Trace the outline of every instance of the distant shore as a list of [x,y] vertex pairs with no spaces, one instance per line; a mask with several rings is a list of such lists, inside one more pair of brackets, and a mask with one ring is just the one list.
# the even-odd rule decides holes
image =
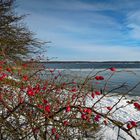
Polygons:
[[140,64],[140,61],[41,61],[38,63],[136,63]]
[[63,69],[89,69],[87,68],[92,69],[106,69],[111,67],[120,68],[140,68],[140,61],[105,61],[101,62],[87,61],[50,61],[46,62],[34,62],[36,63],[44,65],[46,68],[50,68]]

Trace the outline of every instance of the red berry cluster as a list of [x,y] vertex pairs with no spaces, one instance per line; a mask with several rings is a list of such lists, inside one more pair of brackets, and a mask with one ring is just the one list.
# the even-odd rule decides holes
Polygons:
[[115,72],[116,70],[116,68],[112,67],[108,69],[112,70],[111,71]]
[[54,135],[56,140],[57,140],[61,137],[60,136],[57,132],[56,128],[52,128],[51,132],[52,130],[52,135]]
[[95,76],[95,79],[98,80],[104,80],[104,77],[102,76]]
[[133,104],[136,109],[139,110],[140,110],[140,104],[136,102]]
[[134,121],[130,121],[129,123],[128,121],[127,128],[129,129],[133,129],[131,128],[137,127],[137,123]]
[[94,121],[99,122],[99,121],[101,117],[101,116],[97,114],[94,119]]
[[82,119],[85,120],[90,121],[90,117],[92,113],[92,110],[90,108],[87,108],[83,109],[81,116]]
[[101,95],[101,92],[99,91],[93,91],[91,95],[93,99],[96,95]]

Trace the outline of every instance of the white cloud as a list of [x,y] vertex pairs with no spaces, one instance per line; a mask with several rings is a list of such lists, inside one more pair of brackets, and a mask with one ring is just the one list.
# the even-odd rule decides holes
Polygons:
[[[77,40],[78,42],[81,37],[84,38],[89,38],[93,40],[99,40],[99,39],[103,40],[114,39],[122,38],[126,37],[121,33],[121,25],[112,18],[104,15],[101,15],[97,13],[82,13],[84,14],[79,13],[75,13],[75,15],[65,15],[62,13],[61,12],[59,16],[58,14],[50,15],[46,13],[45,15],[39,14],[41,13],[32,12],[32,14],[26,18],[27,23],[29,24],[31,29],[36,32],[40,36],[48,36],[52,33],[54,37],[55,35],[56,34],[58,34],[70,37],[71,40],[73,37],[79,40]],[[70,34],[74,34],[70,36],[69,36]],[[54,41],[54,38],[53,39],[52,41]]]
[[128,14],[127,23],[127,27],[131,28],[130,32],[130,36],[135,39],[140,39],[140,9],[139,11],[135,11]]
[[[47,41],[52,41],[51,46],[54,46],[48,52],[52,58],[54,55],[60,59],[68,59],[93,60],[140,60],[140,54],[139,56],[140,49],[134,45],[130,46],[125,46],[122,44],[130,44],[126,42],[126,40],[135,41],[135,39],[140,40],[140,12],[139,7],[140,1],[136,0],[132,1],[128,0],[120,0],[109,2],[102,2],[93,1],[89,3],[85,1],[83,2],[79,0],[73,0],[69,1],[65,0],[57,1],[59,0],[42,0],[38,1],[34,0],[26,1],[28,0],[22,1],[20,0],[23,4],[21,8],[19,6],[19,11],[22,13],[30,13],[31,15],[27,17],[26,21],[29,26],[38,36]],[[122,20],[126,23],[119,22],[118,17],[109,16],[108,14],[103,14],[100,12],[104,10],[115,11],[116,13],[123,14],[124,19]],[[131,30],[128,30],[129,35],[121,31],[126,29],[131,28]],[[116,40],[116,44],[110,44],[111,40]],[[127,19],[125,19],[126,15]]]
[[30,0],[30,3],[29,0],[18,0],[19,5],[23,6],[25,10],[31,8],[31,10],[38,10],[40,6],[42,10],[42,12],[48,9],[53,10],[61,10],[70,11],[68,10],[75,11],[82,11],[80,10],[87,11],[94,11],[111,10],[122,10],[131,9],[129,10],[135,9],[139,9],[139,7],[140,1],[138,0],[113,0],[108,1],[92,0],[90,2],[82,0],[49,0]]
[[[51,50],[52,51],[48,50],[52,53],[49,55],[58,57],[58,60],[87,60],[100,61],[105,60],[103,61],[114,60],[126,61],[131,60],[140,60],[140,54],[139,56],[140,49],[139,47],[131,46],[115,45],[108,45],[91,43],[81,42],[72,41],[67,38],[66,38],[59,36],[57,37],[58,41],[56,40],[57,43],[52,44],[53,48],[52,46]],[[57,53],[54,51],[57,50]],[[63,38],[63,42],[62,40]],[[59,51],[60,50],[62,51]]]

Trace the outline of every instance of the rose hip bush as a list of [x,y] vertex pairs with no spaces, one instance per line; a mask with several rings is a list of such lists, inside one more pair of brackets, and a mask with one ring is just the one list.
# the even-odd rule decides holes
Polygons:
[[[107,127],[117,127],[118,131],[117,138],[122,137],[120,133],[122,131],[132,139],[136,139],[132,132],[133,129],[137,129],[138,121],[128,119],[124,122],[116,119],[113,115],[120,109],[124,108],[128,106],[134,107],[136,111],[140,111],[140,105],[139,101],[128,100],[124,106],[118,106],[119,103],[124,99],[126,94],[119,95],[111,94],[114,91],[123,87],[123,84],[119,86],[114,89],[107,90],[108,82],[111,78],[117,71],[114,67],[101,71],[100,71],[93,75],[88,75],[84,80],[78,81],[76,79],[68,80],[62,80],[67,78],[59,71],[54,69],[46,68],[34,62],[34,61],[23,63],[10,62],[6,60],[1,60],[0,63],[0,131],[0,139],[5,140],[30,140],[28,139],[38,140],[42,139],[43,140],[60,140],[58,139],[66,140],[90,138],[95,139],[101,138],[98,134],[102,128]],[[111,104],[105,105],[101,102],[106,98],[108,99],[113,96],[118,96],[117,102]],[[105,77],[101,74],[105,71],[110,71],[110,77]],[[103,82],[104,84],[99,89],[97,85]],[[125,93],[128,93],[134,89],[139,83],[137,85]],[[87,102],[90,100],[92,102],[89,106]]]

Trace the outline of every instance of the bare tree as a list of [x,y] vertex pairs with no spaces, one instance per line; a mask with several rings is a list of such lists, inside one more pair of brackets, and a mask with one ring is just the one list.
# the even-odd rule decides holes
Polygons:
[[22,21],[25,17],[25,15],[19,16],[17,14],[14,10],[14,6],[15,0],[0,0],[0,52],[3,54],[0,56],[7,56],[13,59],[18,59],[24,56],[28,57],[28,54],[32,53],[36,53],[38,52],[33,50],[36,50],[35,47],[41,47],[44,43],[35,38],[34,39],[34,34],[28,29]]

